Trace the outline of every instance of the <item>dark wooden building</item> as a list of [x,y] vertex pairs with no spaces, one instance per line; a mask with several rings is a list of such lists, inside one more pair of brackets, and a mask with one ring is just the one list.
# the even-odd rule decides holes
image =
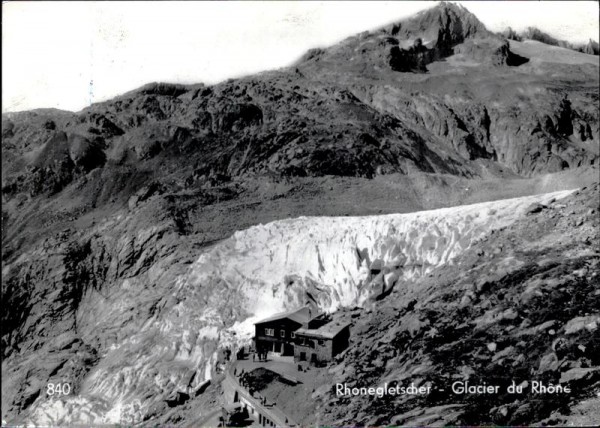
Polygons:
[[274,315],[255,324],[255,344],[257,352],[273,352],[288,356],[294,355],[294,348],[293,344],[295,336],[294,332],[303,327],[308,327],[311,320],[312,310],[307,306],[298,310],[280,313]]

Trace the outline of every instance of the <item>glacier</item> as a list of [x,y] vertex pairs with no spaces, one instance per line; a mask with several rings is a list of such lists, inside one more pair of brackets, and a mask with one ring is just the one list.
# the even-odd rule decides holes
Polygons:
[[518,219],[533,202],[545,204],[554,199],[560,199],[573,191],[560,192],[411,213],[355,217],[302,217],[277,221],[236,232],[232,237],[218,244],[200,256],[180,283],[180,290],[205,290],[213,286],[220,286],[230,294],[227,301],[236,305],[240,315],[228,330],[240,338],[249,339],[253,333],[253,323],[262,318],[312,302],[319,306],[320,310],[331,312],[342,306],[364,305],[375,294],[404,280],[414,279],[426,274],[439,265],[449,263],[464,250],[493,230],[505,227]]

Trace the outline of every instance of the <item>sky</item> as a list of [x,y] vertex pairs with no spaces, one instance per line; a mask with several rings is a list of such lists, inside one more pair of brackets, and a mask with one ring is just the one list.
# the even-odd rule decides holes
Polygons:
[[[140,2],[14,2],[2,3],[2,112],[38,108],[56,108],[75,111],[154,81],[213,84],[230,78],[289,65],[310,48],[329,46],[351,35],[396,21],[436,4],[428,1],[348,1],[320,1]],[[577,43],[599,38],[598,1],[560,2],[512,1],[458,1],[472,12],[492,31],[500,31],[509,26],[518,31],[530,26],[535,26],[555,37]]]

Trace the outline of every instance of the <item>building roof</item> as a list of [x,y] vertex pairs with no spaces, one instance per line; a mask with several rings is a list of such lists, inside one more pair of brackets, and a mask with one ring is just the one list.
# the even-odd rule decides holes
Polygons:
[[317,329],[307,329],[303,328],[296,330],[295,335],[301,335],[308,336],[317,338],[332,339],[336,337],[339,333],[351,324],[348,322],[337,321],[333,322],[330,322],[322,326]]
[[262,323],[275,321],[287,318],[300,324],[303,324],[309,321],[311,318],[310,308],[307,306],[299,309],[275,314],[270,317],[260,320],[254,324],[262,324]]
[[241,409],[243,406],[244,405],[240,402],[236,402],[238,403],[229,404],[221,407],[223,409],[228,412],[232,412],[236,410]]

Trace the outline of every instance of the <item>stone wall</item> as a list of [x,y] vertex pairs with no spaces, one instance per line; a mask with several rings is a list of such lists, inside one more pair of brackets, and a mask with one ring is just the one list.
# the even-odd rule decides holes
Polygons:
[[329,339],[319,339],[311,337],[306,337],[306,345],[302,345],[297,342],[294,347],[294,361],[298,362],[302,361],[300,357],[303,351],[306,355],[305,362],[314,363],[312,355],[314,354],[317,362],[324,362],[331,361],[333,350],[333,342]]

